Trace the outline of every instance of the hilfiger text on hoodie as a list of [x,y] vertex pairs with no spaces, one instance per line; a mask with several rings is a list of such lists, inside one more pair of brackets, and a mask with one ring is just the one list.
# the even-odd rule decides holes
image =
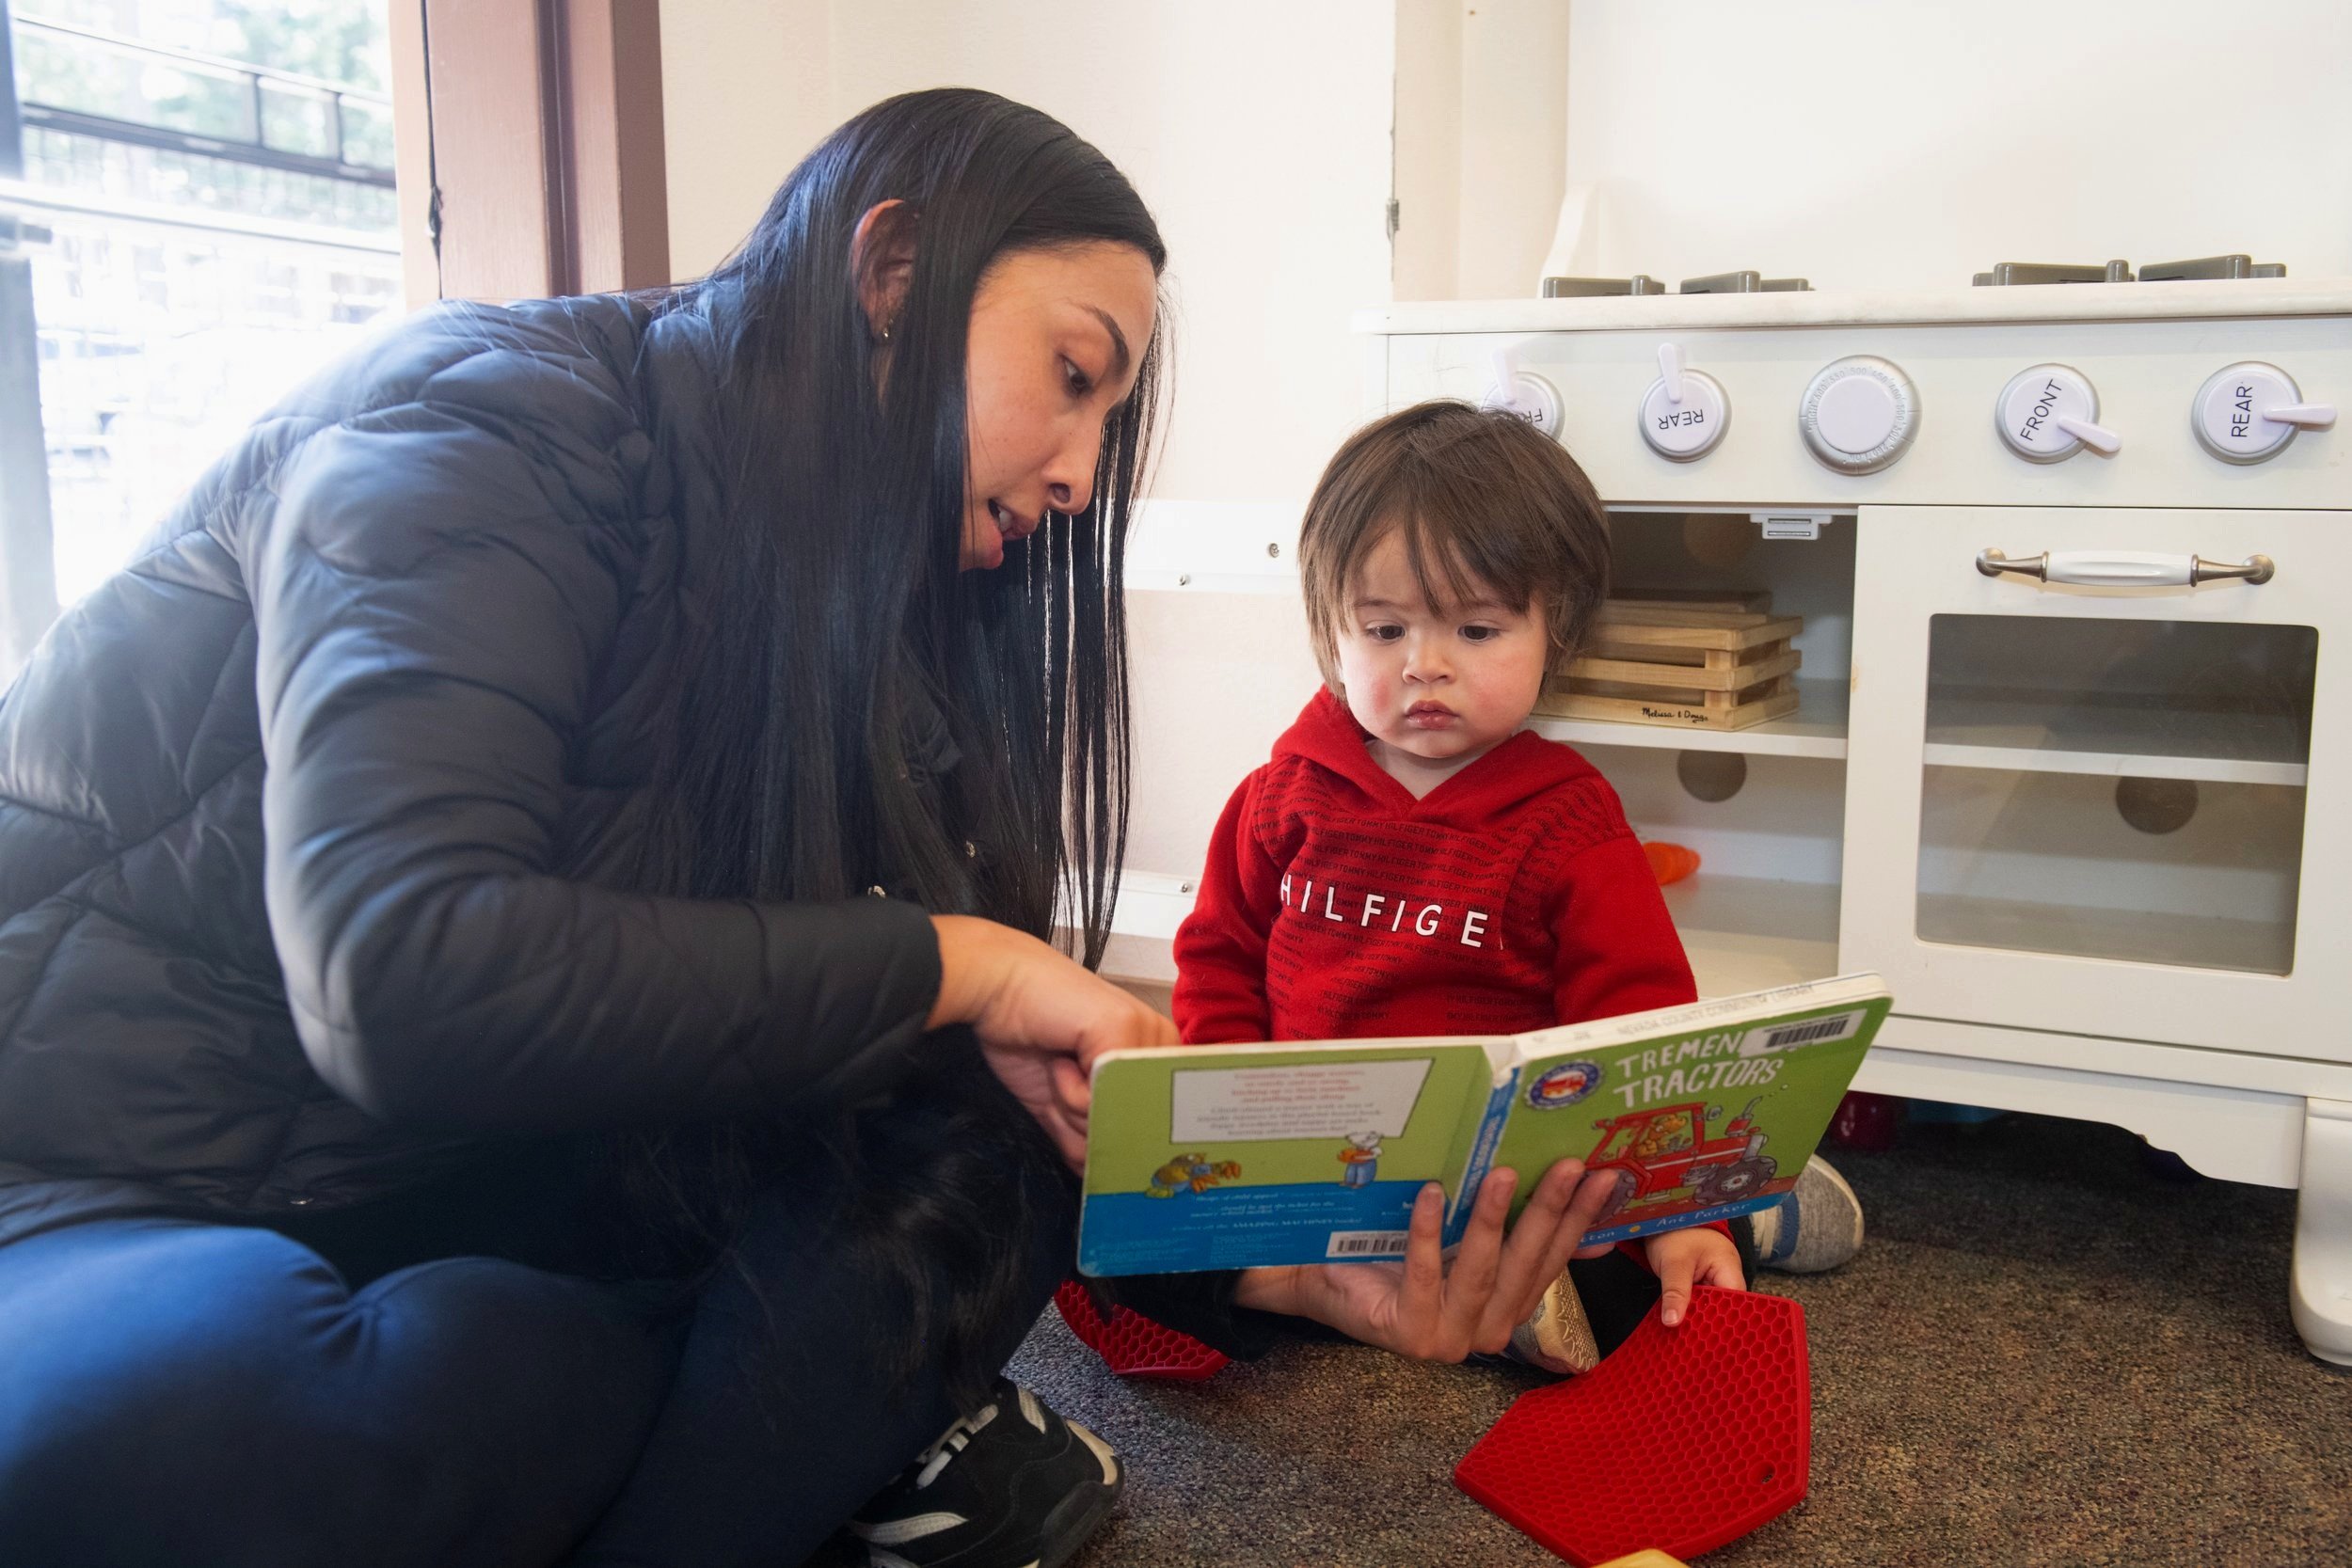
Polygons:
[[1187,1042],[1512,1033],[1693,1000],[1692,974],[1649,865],[1609,784],[1572,749],[1522,731],[1417,800],[1378,767],[1343,700],[1321,691],[1230,800],[1216,830],[1195,908],[1176,937],[1175,1017]]

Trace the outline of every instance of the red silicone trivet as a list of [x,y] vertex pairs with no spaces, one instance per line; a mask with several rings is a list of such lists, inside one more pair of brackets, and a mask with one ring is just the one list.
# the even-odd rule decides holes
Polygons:
[[1126,1376],[1174,1381],[1204,1381],[1228,1363],[1228,1355],[1188,1336],[1166,1327],[1124,1307],[1114,1307],[1107,1322],[1101,1316],[1082,1282],[1073,1279],[1062,1284],[1054,1299],[1066,1323],[1079,1340],[1096,1351],[1114,1372]]
[[1802,1307],[1793,1301],[1766,1294],[1700,1288],[1681,1326],[1668,1331],[1654,1309],[1621,1346],[1591,1371],[1522,1396],[1457,1465],[1454,1479],[1465,1493],[1552,1551],[1583,1568],[1650,1547],[1686,1560],[1735,1540],[1787,1511],[1807,1494],[1810,1449],[1809,1369]]

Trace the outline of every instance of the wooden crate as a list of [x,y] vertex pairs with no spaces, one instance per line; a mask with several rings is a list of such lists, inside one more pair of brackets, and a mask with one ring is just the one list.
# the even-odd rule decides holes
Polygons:
[[1536,711],[1545,715],[1720,730],[1741,729],[1789,714],[1799,703],[1792,682],[1803,657],[1789,642],[1803,628],[1803,617],[1771,615],[1768,594],[1724,594],[1670,602],[1656,596],[1609,600],[1597,620],[1587,652],[1549,683]]
[[1772,596],[1771,590],[1695,589],[1669,587],[1622,587],[1612,593],[1606,601],[1603,613],[1621,609],[1666,608],[1741,613],[1770,613]]

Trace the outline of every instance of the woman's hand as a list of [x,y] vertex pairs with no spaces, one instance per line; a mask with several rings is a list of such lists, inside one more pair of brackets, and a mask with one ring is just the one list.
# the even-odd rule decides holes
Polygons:
[[1173,1022],[1041,941],[993,922],[965,916],[932,916],[940,948],[943,981],[927,1027],[964,1023],[974,1028],[991,1069],[1049,1133],[1074,1170],[1084,1166],[1089,1073],[1095,1059],[1107,1051],[1180,1044]]
[[1471,1352],[1499,1353],[1560,1273],[1613,1191],[1614,1178],[1603,1172],[1585,1181],[1581,1161],[1565,1158],[1549,1169],[1516,1225],[1504,1227],[1518,1178],[1507,1166],[1491,1170],[1479,1191],[1462,1241],[1450,1264],[1442,1257],[1443,1188],[1431,1182],[1419,1193],[1411,1215],[1406,1259],[1401,1264],[1327,1264],[1246,1271],[1235,1295],[1238,1305],[1312,1318],[1360,1340],[1415,1359],[1459,1361]]

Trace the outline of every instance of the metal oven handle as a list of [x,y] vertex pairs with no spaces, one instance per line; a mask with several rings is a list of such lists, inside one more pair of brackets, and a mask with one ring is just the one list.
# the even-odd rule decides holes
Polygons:
[[1975,562],[1979,572],[1989,578],[2010,572],[2051,583],[2111,588],[2180,587],[2224,579],[2242,579],[2249,585],[2266,584],[2276,575],[2275,562],[2259,553],[2235,565],[2194,556],[2129,551],[2048,552],[2013,561],[1996,547],[1979,550]]

